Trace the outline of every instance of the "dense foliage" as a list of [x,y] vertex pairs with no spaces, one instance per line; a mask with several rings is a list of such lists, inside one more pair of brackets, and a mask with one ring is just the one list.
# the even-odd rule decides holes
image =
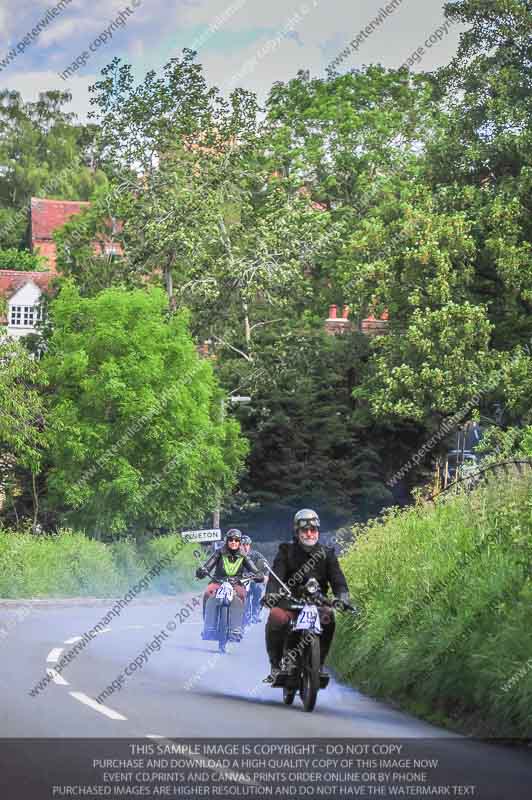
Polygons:
[[[93,88],[93,122],[79,127],[61,109],[66,96],[51,92],[35,105],[7,93],[1,113],[0,156],[8,171],[0,203],[6,215],[20,213],[32,192],[47,192],[47,177],[58,178],[48,195],[92,198],[92,208],[73,218],[57,236],[59,266],[80,292],[74,304],[127,304],[125,297],[154,286],[165,288],[169,331],[186,308],[193,338],[208,341],[211,364],[224,392],[252,396],[251,407],[237,411],[251,445],[248,467],[236,493],[226,492],[225,510],[252,525],[273,515],[282,525],[294,504],[319,503],[331,525],[367,516],[388,502],[404,502],[411,488],[429,477],[434,458],[452,446],[448,436],[437,434],[450,419],[488,421],[485,445],[497,454],[529,451],[532,379],[531,0],[455,0],[446,4],[446,15],[466,25],[455,59],[435,75],[371,66],[312,80],[306,71],[272,87],[262,115],[253,94],[239,88],[228,99],[208,82],[190,50],[136,83],[132,68],[114,59]],[[115,440],[80,428],[79,406],[72,416],[62,397],[73,378],[55,367],[49,372],[52,450],[39,480],[61,512],[96,505],[96,483],[80,492],[66,478],[101,458]],[[107,383],[85,380],[87,351],[78,330],[78,311],[67,309],[63,298],[52,316],[67,348],[84,406],[102,410]],[[98,484],[114,509],[116,530],[130,526],[120,506],[162,455],[159,440],[147,462],[136,456]],[[367,339],[353,333],[332,339],[321,334],[329,303],[349,304],[354,328],[370,313],[389,312],[388,335]],[[96,255],[92,242],[111,233],[119,246],[112,255]],[[436,445],[409,464],[410,456],[435,434]],[[207,507],[207,493],[201,504],[181,509],[198,519]],[[96,525],[93,511],[77,525]],[[128,390],[129,377],[119,371],[117,379]],[[149,382],[150,367],[139,378]],[[152,525],[171,520],[163,514]]]
[[44,271],[48,268],[47,263],[43,257],[31,252],[27,250],[18,250],[15,248],[7,248],[5,249],[0,249],[0,269],[4,270],[37,271]]
[[333,651],[333,663],[340,673],[371,694],[394,698],[424,716],[484,735],[527,737],[531,735],[532,675],[532,638],[522,634],[528,627],[532,590],[531,577],[532,470],[525,477],[502,480],[499,474],[492,484],[467,495],[448,498],[436,505],[420,505],[357,528],[355,542],[342,560],[352,595],[363,611],[357,622],[341,617]]
[[[129,539],[106,543],[95,541],[78,532],[64,529],[53,535],[35,536],[23,531],[15,533],[0,528],[0,598],[52,597],[116,597],[127,592],[145,578],[142,590],[149,593],[158,592],[174,594],[192,587],[196,562],[193,552],[193,545],[183,543],[178,535],[161,536],[141,544]],[[150,573],[153,567],[158,565],[161,569]]]
[[96,186],[105,184],[107,180],[104,171],[95,169],[93,148],[95,132],[93,125],[76,125],[73,115],[64,111],[63,107],[71,98],[68,93],[56,91],[43,92],[37,102],[24,102],[19,93],[2,89],[0,93],[0,164],[2,168],[2,179],[0,183],[0,248],[19,248],[26,243],[30,201],[32,196],[86,200],[90,198]]
[[93,531],[123,532],[128,529],[155,530],[161,527],[185,526],[191,521],[198,521],[214,506],[217,490],[230,490],[246,449],[233,420],[220,421],[220,394],[209,363],[199,358],[189,334],[185,313],[166,316],[164,294],[160,289],[127,291],[111,288],[89,299],[81,298],[75,286],[67,283],[51,307],[50,316],[52,330],[42,367],[53,389],[49,402],[50,411],[47,432],[49,468],[48,479],[48,501],[51,507],[64,509],[76,524]]

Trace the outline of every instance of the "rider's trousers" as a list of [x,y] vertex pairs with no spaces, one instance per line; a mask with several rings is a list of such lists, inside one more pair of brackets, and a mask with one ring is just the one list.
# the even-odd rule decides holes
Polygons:
[[[216,625],[217,609],[215,594],[221,584],[220,583],[210,582],[204,595],[204,627],[206,632],[209,628],[214,629]],[[233,599],[230,607],[229,620],[229,626],[231,630],[241,628],[245,597],[245,590],[243,586],[235,585]]]
[[[270,611],[266,625],[266,649],[272,666],[278,666],[282,658],[284,641],[289,629],[289,621],[297,616],[297,612],[289,611],[279,607],[274,607]],[[326,608],[319,608],[320,620],[323,630],[320,639],[320,662],[322,666],[329,651],[335,631],[335,622],[333,610]]]

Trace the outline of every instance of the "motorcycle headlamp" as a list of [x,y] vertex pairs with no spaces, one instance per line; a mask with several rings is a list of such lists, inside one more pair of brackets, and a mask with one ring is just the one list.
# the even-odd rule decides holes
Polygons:
[[312,578],[307,581],[305,588],[306,590],[309,594],[314,594],[319,591],[319,586],[318,581],[314,578]]

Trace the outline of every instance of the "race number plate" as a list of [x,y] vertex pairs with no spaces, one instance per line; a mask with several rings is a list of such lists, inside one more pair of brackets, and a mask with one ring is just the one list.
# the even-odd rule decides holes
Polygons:
[[299,614],[294,629],[297,630],[309,630],[317,633],[321,633],[322,629],[319,617],[318,607],[312,605],[305,605]]
[[228,582],[223,582],[216,592],[216,598],[220,603],[229,605],[232,602],[234,593],[232,585]]

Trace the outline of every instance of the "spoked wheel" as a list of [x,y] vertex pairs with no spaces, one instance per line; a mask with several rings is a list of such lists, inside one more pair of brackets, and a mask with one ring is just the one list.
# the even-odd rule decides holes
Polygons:
[[286,705],[292,705],[295,698],[296,693],[297,689],[283,687],[283,703]]
[[219,651],[221,654],[226,653],[226,647],[229,637],[229,606],[221,606],[219,610],[218,634],[219,634],[218,642],[219,646]]
[[300,690],[300,696],[303,703],[304,710],[308,712],[313,711],[316,703],[320,682],[319,676],[320,670],[320,644],[318,636],[313,636],[306,648],[303,655],[303,673],[302,686]]

